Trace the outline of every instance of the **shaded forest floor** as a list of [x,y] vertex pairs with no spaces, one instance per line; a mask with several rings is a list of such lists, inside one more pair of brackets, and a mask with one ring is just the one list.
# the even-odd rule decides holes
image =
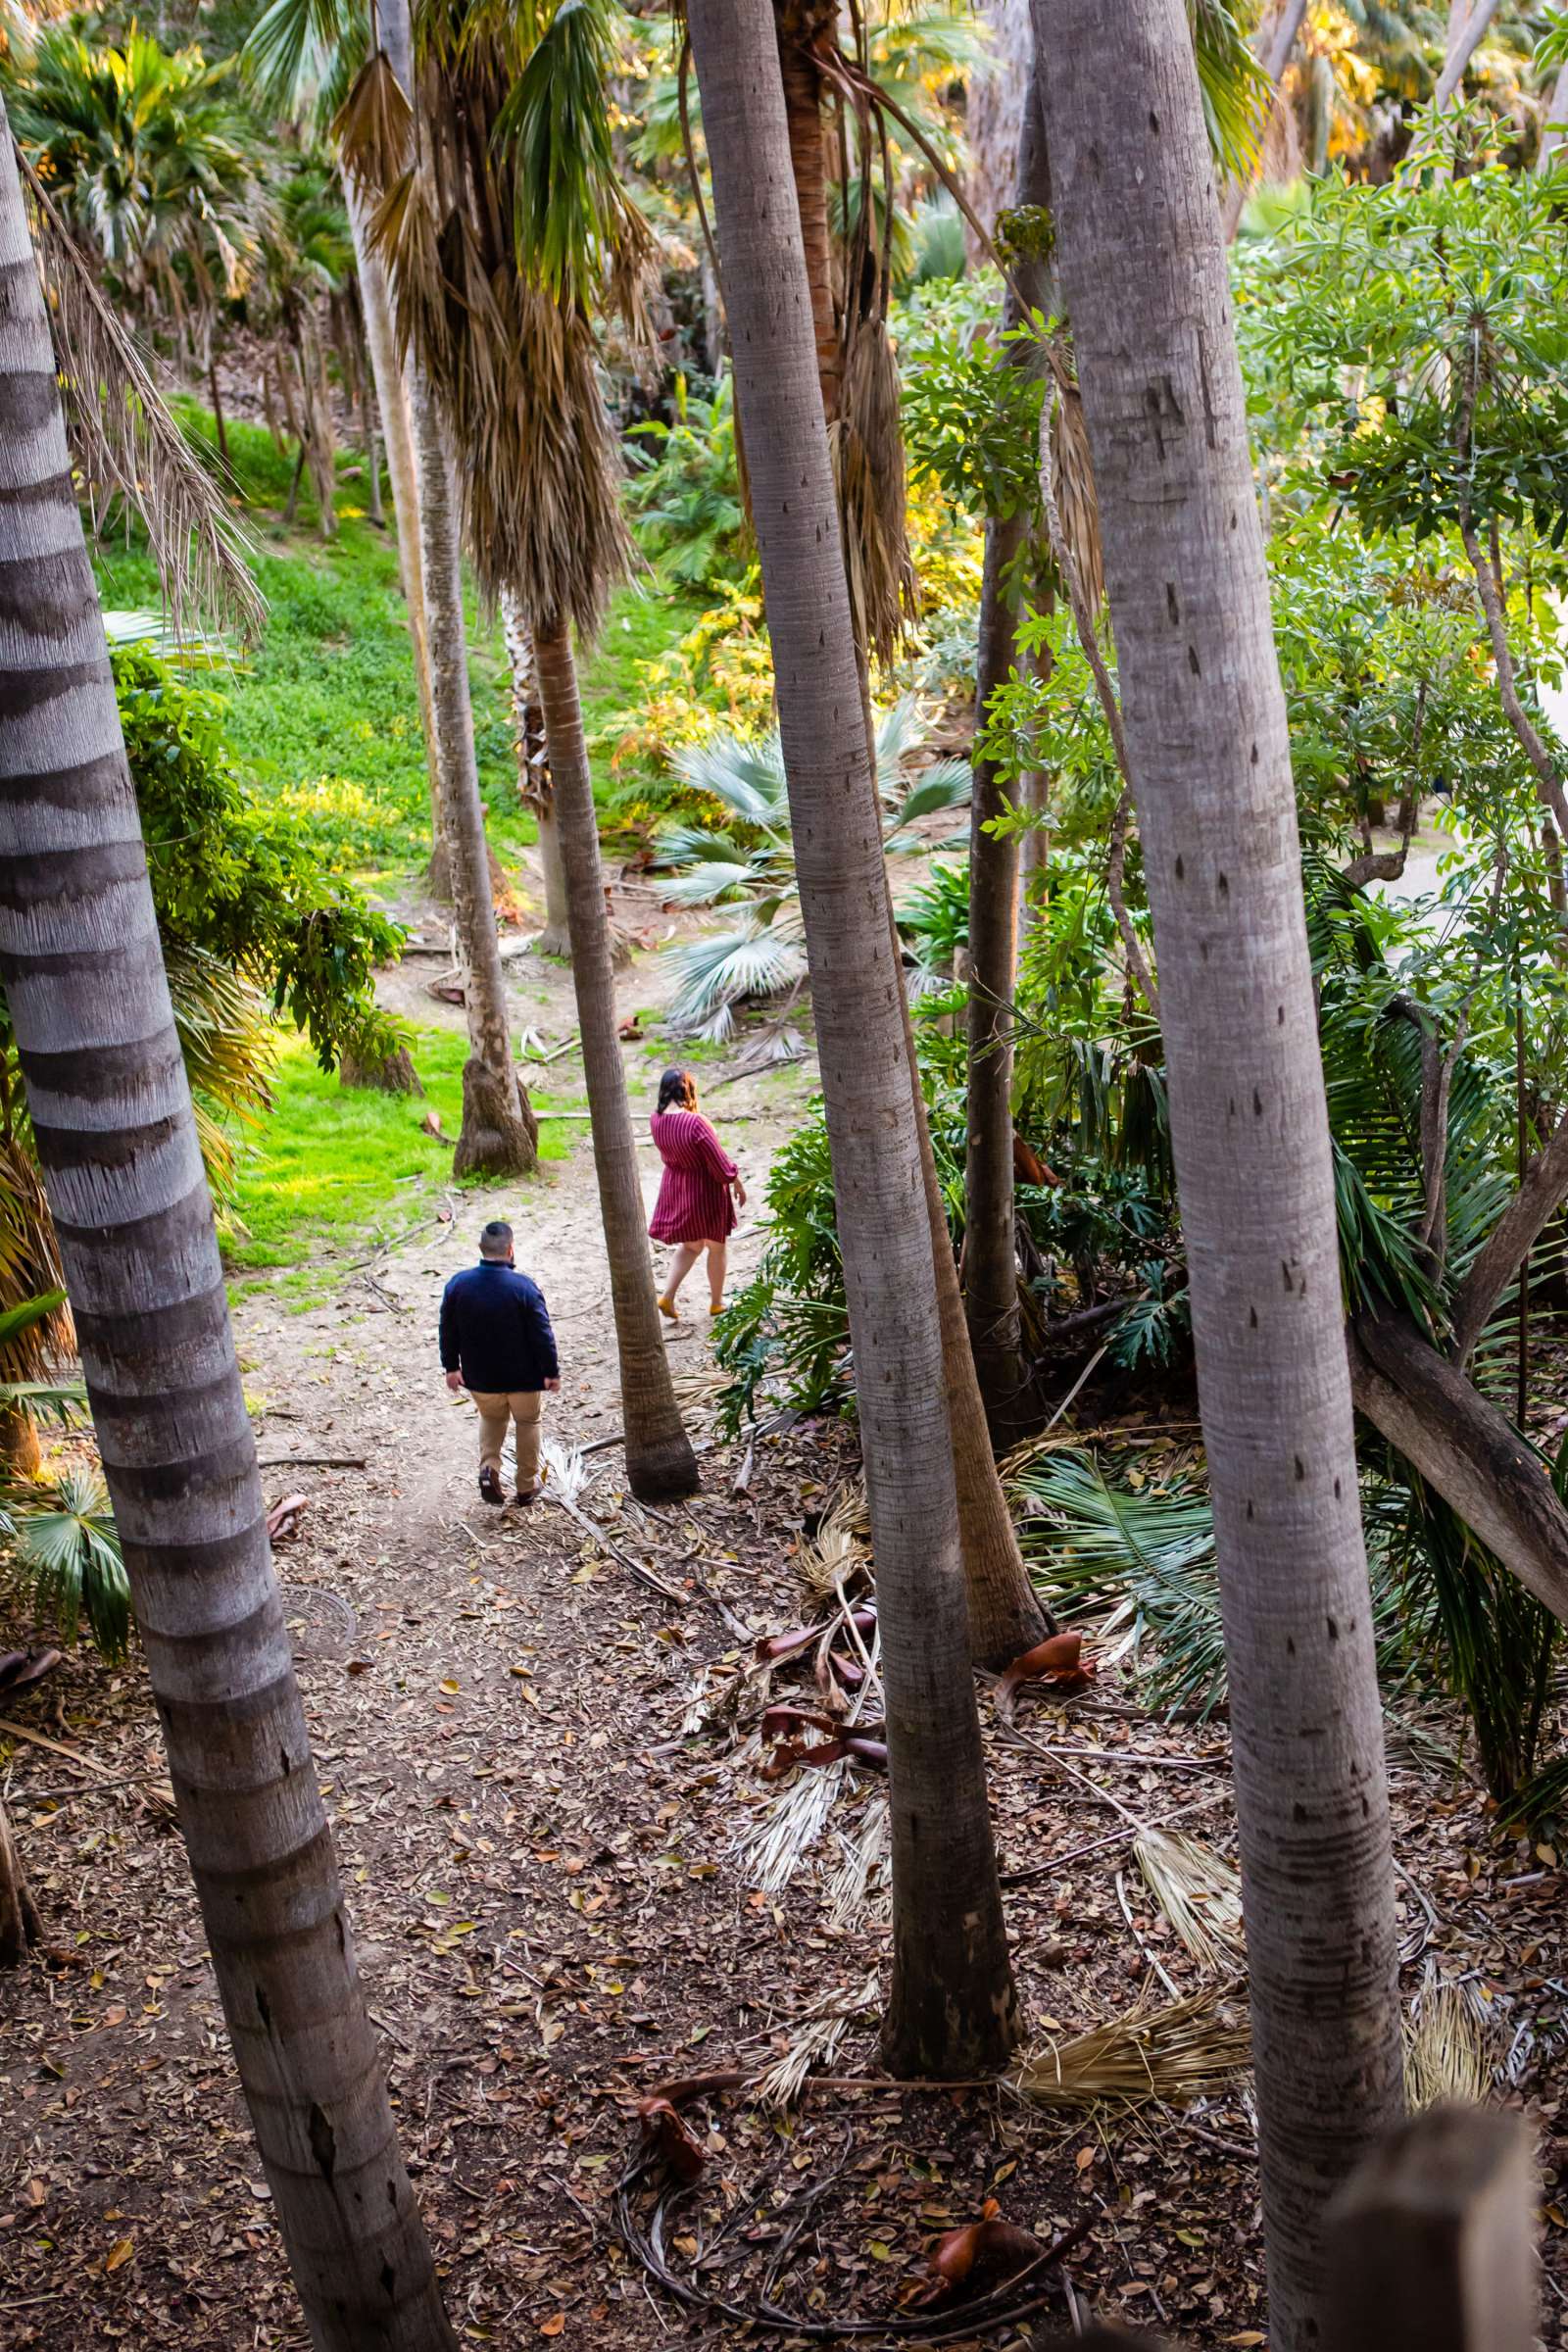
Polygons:
[[[1244,2089],[1183,2111],[1157,2104],[1044,2113],[996,2088],[911,2091],[876,2081],[874,1989],[888,1959],[884,1896],[849,1904],[835,1880],[881,1799],[874,1781],[844,1786],[817,1846],[783,1887],[760,1888],[755,1835],[779,1818],[758,1769],[752,1642],[811,1615],[796,1559],[804,1527],[856,1472],[852,1430],[808,1425],[704,1451],[704,1493],[688,1509],[644,1513],[621,1494],[613,1352],[586,1127],[569,1155],[522,1186],[417,1200],[416,1229],[323,1254],[309,1292],[249,1283],[236,1318],[270,1497],[308,1497],[278,1560],[369,1998],[458,2329],[465,2341],[650,2347],[693,2326],[712,2341],[739,2341],[739,2320],[689,2321],[623,2245],[612,2207],[635,2135],[632,2102],[663,2080],[737,2068],[749,2083],[711,2101],[704,2177],[668,2221],[667,2263],[743,2307],[764,2289],[811,2322],[896,2310],[925,2284],[931,2240],[979,2215],[985,2198],[1047,2239],[1083,2228],[1068,2268],[1077,2301],[1208,2344],[1263,2344],[1252,2129]],[[280,2347],[305,2343],[232,2070],[138,1660],[117,1673],[80,1656],[0,1729],[0,1779],[46,1919],[49,1954],[0,1987],[0,2338],[7,2346]],[[1154,1965],[1185,1992],[1204,1982],[1144,1892],[1127,1849],[1127,1814],[1233,1844],[1225,1728],[1152,1724],[1110,1675],[1079,1699],[1024,1702],[1010,1731],[983,1699],[1017,1971],[1036,2048],[1165,1996]],[[1568,2033],[1558,1858],[1500,1839],[1470,1783],[1395,1746],[1407,1996],[1432,1967],[1494,1990],[1494,2046],[1541,2116],[1547,2189],[1547,2341],[1563,2341],[1568,2226],[1556,2202],[1557,2055]],[[443,1389],[433,1348],[436,1300],[485,1214],[510,1212],[556,1315],[565,1372],[550,1434],[593,1452],[582,1508],[621,1548],[616,1558],[559,1507],[487,1515],[475,1494],[472,1412]],[[809,1066],[713,1089],[707,1099],[755,1190],[810,1085]],[[839,2019],[823,2082],[779,2110],[749,2086],[801,2034]],[[712,1368],[700,1296],[669,1344],[696,1433],[708,1430]],[[513,982],[543,1037],[571,1029],[566,975],[524,965]],[[623,977],[623,1008],[651,1001],[647,964]],[[569,1056],[550,1072],[561,1098],[581,1082]],[[652,1567],[678,1600],[638,1582],[625,1560]],[[639,1106],[649,1075],[634,1045],[627,1061]],[[809,1675],[791,1669],[772,1694],[806,1694]],[[749,1224],[735,1252],[743,1272],[760,1246]]]

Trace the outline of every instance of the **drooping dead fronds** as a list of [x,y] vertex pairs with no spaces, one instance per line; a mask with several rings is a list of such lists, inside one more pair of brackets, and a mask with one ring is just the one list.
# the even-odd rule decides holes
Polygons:
[[1058,395],[1052,408],[1050,426],[1053,474],[1061,532],[1089,612],[1098,615],[1106,597],[1098,501],[1081,397],[1075,381],[1058,379]]
[[1019,2095],[1031,2103],[1054,2107],[1085,2107],[1105,2100],[1133,2104],[1152,2098],[1178,2105],[1225,2090],[1250,2064],[1250,2023],[1241,1989],[1232,1983],[1154,2008],[1140,2003],[1119,2019],[1025,2058],[1011,2080]]
[[1181,1834],[1149,1829],[1134,1839],[1132,1851],[1150,1888],[1187,1951],[1205,1968],[1214,1974],[1233,1975],[1245,1952],[1239,1873],[1207,1846]]
[[165,602],[176,627],[233,624],[248,640],[259,632],[267,609],[246,560],[251,548],[217,483],[188,445],[132,339],[113,309],[36,173],[19,148],[17,152],[50,322],[72,458],[95,522],[117,496],[139,517],[158,570]]
[[917,614],[918,597],[906,527],[906,474],[897,363],[884,321],[874,318],[861,322],[850,344],[844,366],[840,411],[830,436],[856,638],[884,667],[892,662],[902,642],[906,621]]
[[1479,2105],[1490,2093],[1495,2062],[1485,2032],[1460,1986],[1434,1975],[1417,1995],[1404,2022],[1404,2072],[1406,2104],[1413,2113],[1449,2099]]
[[771,2109],[785,2109],[795,2102],[813,2067],[831,2063],[851,2023],[879,2007],[879,1981],[873,1972],[858,1990],[835,1987],[809,2006],[791,2031],[786,2049],[770,2063],[758,2080],[754,2090],[759,2104]]

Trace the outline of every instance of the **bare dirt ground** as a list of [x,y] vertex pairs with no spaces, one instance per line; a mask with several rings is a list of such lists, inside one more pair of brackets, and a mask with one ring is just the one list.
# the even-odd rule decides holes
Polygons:
[[[876,2076],[875,1990],[889,1955],[884,1898],[846,1906],[831,1881],[880,1800],[875,1780],[846,1782],[815,1855],[770,1891],[742,1840],[778,1817],[758,1770],[753,1641],[810,1616],[796,1561],[804,1529],[856,1471],[852,1430],[805,1426],[704,1451],[704,1493],[689,1509],[644,1513],[621,1494],[612,1346],[586,1132],[572,1159],[407,1234],[299,1315],[256,1295],[238,1317],[270,1499],[301,1491],[308,1506],[278,1558],[368,1990],[457,2328],[466,2343],[654,2346],[687,2329],[729,2344],[749,2333],[739,2316],[689,2319],[627,2244],[615,2195],[636,2139],[633,2100],[666,2079],[735,2069],[747,2080],[692,2112],[708,2160],[694,2193],[664,2213],[663,2265],[743,2312],[764,2293],[821,2334],[845,2315],[896,2314],[927,2283],[931,2242],[996,2198],[1005,2218],[1075,2246],[1047,2316],[1099,2308],[1210,2345],[1262,2346],[1255,2160],[1244,2088],[1181,2109],[1154,2102],[1045,2113],[993,2086],[916,2091]],[[138,1661],[116,1673],[80,1657],[0,1727],[0,1780],[47,1922],[48,1951],[0,1989],[0,2342],[9,2347],[295,2347],[305,2342],[232,2070]],[[1109,1675],[1079,1699],[1025,1702],[1011,1732],[983,1699],[1017,1971],[1037,2048],[1203,1978],[1150,1902],[1128,1854],[1128,1820],[1179,1823],[1231,1849],[1226,1729],[1152,1724]],[[1567,2010],[1558,1858],[1501,1840],[1469,1781],[1395,1752],[1407,1993],[1434,1965],[1495,1995],[1495,2045],[1542,2117],[1548,2204],[1548,2342],[1564,2340],[1555,2066]],[[433,1344],[440,1288],[492,1212],[510,1213],[557,1319],[565,1374],[550,1434],[597,1451],[581,1505],[619,1555],[554,1504],[498,1517],[478,1504],[471,1411],[443,1389]],[[808,1069],[709,1090],[710,1108],[756,1188],[808,1087]],[[769,2106],[754,2083],[825,2002],[818,2080],[795,2103]],[[700,1295],[670,1343],[697,1433],[707,1430],[710,1357]],[[566,977],[523,965],[514,969],[520,1015],[555,1039],[570,1028]],[[963,2340],[961,2315],[904,2314],[904,2341]],[[810,1697],[809,1664],[775,1676],[773,1695]],[[623,1007],[651,1002],[647,964],[624,976]],[[651,1567],[676,1597],[650,1591],[629,1566]]]

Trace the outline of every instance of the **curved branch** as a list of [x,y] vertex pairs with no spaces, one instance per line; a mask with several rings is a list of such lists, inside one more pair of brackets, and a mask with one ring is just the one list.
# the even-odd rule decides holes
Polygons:
[[1511,1281],[1547,1222],[1568,1195],[1568,1117],[1564,1117],[1525,1173],[1516,1194],[1477,1254],[1454,1298],[1450,1317],[1453,1336],[1450,1360],[1462,1367]]

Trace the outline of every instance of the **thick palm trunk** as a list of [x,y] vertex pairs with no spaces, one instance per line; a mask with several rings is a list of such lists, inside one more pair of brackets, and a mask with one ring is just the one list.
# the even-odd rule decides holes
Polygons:
[[[569,959],[572,951],[566,877],[532,635],[520,600],[514,592],[504,589],[501,600],[503,630],[509,661],[519,782],[519,796],[538,823],[540,864],[545,894],[545,923],[533,943],[535,952]],[[578,708],[572,666],[572,704]],[[580,734],[580,709],[576,727]]]
[[619,1366],[628,1484],[639,1499],[657,1502],[692,1494],[700,1485],[697,1463],[676,1403],[663,1339],[616,1021],[612,966],[596,816],[568,625],[535,634],[534,653],[548,740],[560,837],[567,881],[571,954],[601,1212],[609,1262]]
[[[969,917],[970,992],[967,1018],[967,1148],[965,1177],[964,1300],[974,1367],[991,1433],[1004,1444],[1021,1435],[1025,1379],[1018,1302],[1013,1166],[1011,1008],[1016,980],[1019,847],[1017,837],[990,830],[1007,805],[995,762],[977,753],[972,764]],[[1024,516],[1019,514],[988,520],[978,638],[975,720],[977,739],[993,696],[1014,670],[1018,610],[1017,564],[1026,544]],[[1039,92],[1030,86],[1019,131],[1014,201],[1018,207],[1050,208],[1051,184]],[[1052,309],[1046,270],[1027,264],[1007,285],[1003,331],[1016,330],[1028,309]],[[1032,346],[1013,344],[1007,350],[1015,365],[1030,367]]]
[[367,2018],[267,1538],[266,1515],[187,1085],[173,1023],[97,600],[74,499],[50,339],[3,112],[0,116],[0,430],[8,456],[0,522],[0,966],[73,1305],[82,1362],[210,1950],[280,2230],[316,2345],[355,2352],[451,2346],[426,2241],[399,2153],[374,2040]]
[[455,484],[436,395],[421,373],[414,385],[413,410],[420,487],[421,553],[433,707],[441,778],[439,801],[471,1051],[465,1066],[462,1130],[454,1160],[455,1173],[517,1174],[532,1169],[537,1160],[537,1124],[514,1061],[506,986],[496,924],[473,735]]
[[[384,265],[368,242],[368,208],[352,174],[344,173],[343,180],[371,367],[385,446],[397,539],[400,577],[408,615],[426,753],[430,770],[433,812],[436,808],[435,752],[420,547],[418,483],[408,387],[398,363],[390,293]],[[439,814],[433,813],[432,838],[440,837]]]
[[774,0],[775,34],[778,44],[792,167],[808,273],[818,376],[826,417],[830,425],[839,416],[842,388],[842,349],[834,296],[833,254],[828,213],[821,75],[809,52],[816,39],[837,40],[837,8],[833,0]]
[[688,22],[699,77],[771,638],[855,1353],[883,1640],[893,1829],[894,1962],[883,2047],[896,2073],[959,2074],[1000,2066],[1016,2040],[1017,2011],[1005,1942],[967,1641],[942,1352],[898,967],[886,914],[885,867],[864,727],[770,0],[688,0]]
[[1191,1278],[1201,1414],[1213,1499],[1226,1640],[1259,2114],[1272,2345],[1293,2352],[1319,2343],[1324,2312],[1323,2215],[1328,2198],[1402,2105],[1397,1962],[1385,1766],[1340,1299],[1330,1148],[1304,923],[1291,761],[1219,221],[1184,0],[1034,0],[1054,182],[1057,252],[1097,481],[1129,753],[1154,923],[1176,1167]]

